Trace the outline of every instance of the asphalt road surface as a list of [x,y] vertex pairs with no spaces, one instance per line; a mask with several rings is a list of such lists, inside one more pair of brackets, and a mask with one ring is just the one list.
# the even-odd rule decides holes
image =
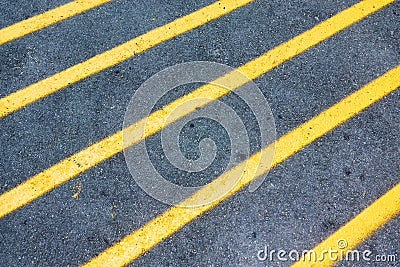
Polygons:
[[[271,169],[262,185],[254,192],[249,192],[246,187],[189,222],[131,262],[130,266],[289,266],[293,260],[259,260],[259,250],[309,250],[341,227],[400,181],[400,90],[395,90],[389,94]],[[0,118],[0,193],[3,194],[64,159],[122,129],[126,109],[136,90],[154,74],[176,64],[194,61],[220,62],[235,69],[358,2],[332,0],[322,1],[266,1],[256,0],[196,28],[176,36],[119,63],[71,84]],[[75,266],[83,264],[169,208],[143,191],[129,172],[123,152],[119,152],[0,218],[0,266]],[[400,64],[400,1],[395,1],[254,79],[271,108],[278,138]],[[208,5],[213,1],[141,1],[113,0],[29,34],[0,45],[0,97],[4,97],[171,21]],[[159,133],[150,136],[145,141],[151,160],[166,179],[180,185],[204,185],[224,172],[231,150],[228,133],[215,121],[200,117],[187,124],[180,135],[179,145],[184,157],[194,160],[200,157],[199,142],[204,138],[214,139],[218,152],[212,166],[197,174],[180,171],[166,163]],[[396,255],[391,261],[341,261],[336,266],[400,266],[400,217],[396,215],[357,247],[360,251],[371,250],[374,255]],[[3,28],[66,3],[58,0],[0,1],[0,27]],[[221,99],[233,107],[248,127],[251,154],[261,148],[254,119],[244,103],[233,94],[228,94]],[[164,96],[154,110],[197,88],[183,87]]]

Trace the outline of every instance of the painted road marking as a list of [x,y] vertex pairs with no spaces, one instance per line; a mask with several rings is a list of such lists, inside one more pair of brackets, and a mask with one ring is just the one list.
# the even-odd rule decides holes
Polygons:
[[[332,249],[338,250],[338,255],[344,254],[348,251],[353,249],[377,230],[384,225],[395,216],[400,213],[400,183],[399,183],[391,189],[343,226],[311,250],[316,251],[316,255],[322,255],[322,251]],[[306,261],[299,261],[292,265],[292,267],[301,267],[318,266],[325,267],[334,265],[336,261],[333,260],[326,256],[322,261],[314,262],[305,257]],[[346,244],[344,249],[340,249],[338,246],[338,240],[345,240]]]
[[[61,184],[116,154],[123,150],[121,130],[82,150],[30,178],[24,182],[0,196],[0,218],[41,196]],[[252,79],[260,76],[278,65],[326,39],[345,28],[393,1],[368,0],[360,2],[342,11],[305,32],[276,47],[257,58],[236,69]],[[155,112],[128,127],[125,131],[132,135],[133,145],[168,125],[163,123],[169,115],[170,111],[184,102],[193,99],[197,99],[206,93],[206,99],[217,98],[227,93],[227,90],[216,90],[212,85],[207,84],[172,102],[162,109]],[[243,81],[230,80],[222,77],[220,81],[214,83],[221,84],[232,83],[228,87],[239,87]],[[154,127],[146,127],[146,135],[141,134],[146,122]],[[186,110],[187,114],[193,110]],[[180,117],[186,115],[181,112]],[[169,124],[174,121],[169,119]],[[176,116],[175,120],[180,119]]]
[[31,103],[60,90],[91,75],[113,66],[167,40],[191,30],[231,12],[253,1],[254,0],[220,0],[164,25],[151,30],[122,44],[75,65],[55,74],[8,95],[0,99],[0,117],[5,116]]
[[77,0],[65,4],[45,12],[16,23],[1,29],[0,30],[0,45],[16,39],[36,31],[44,28],[61,21],[78,14],[100,5],[112,1],[110,0]]
[[[290,157],[303,148],[343,123],[391,92],[397,89],[400,85],[400,64],[340,101],[278,139],[273,143],[254,154],[249,158],[223,174],[199,190],[190,198],[184,201],[183,206],[188,206],[195,203],[199,203],[200,199],[208,198],[210,194],[219,194],[218,190],[226,184],[231,184],[230,178],[236,179],[238,171],[243,172],[242,178],[231,191],[214,202],[204,206],[192,208],[173,206],[147,223],[141,228],[128,235],[89,261],[85,266],[123,266],[129,263],[196,218],[232,195],[256,178]],[[373,210],[382,209],[380,215],[395,215],[400,209],[400,201],[390,205],[386,214],[384,206],[374,206]],[[272,164],[258,165],[261,156],[269,154],[275,147],[275,155]],[[351,240],[351,227],[340,232],[349,235],[351,243],[356,244],[357,237],[364,236],[355,234]],[[377,223],[369,223],[375,227],[379,227],[381,222],[389,220],[390,216],[379,219]],[[400,190],[397,189],[388,195],[392,196]],[[377,204],[386,204],[386,199]],[[363,223],[368,227],[368,222]],[[367,215],[363,214],[362,219]]]

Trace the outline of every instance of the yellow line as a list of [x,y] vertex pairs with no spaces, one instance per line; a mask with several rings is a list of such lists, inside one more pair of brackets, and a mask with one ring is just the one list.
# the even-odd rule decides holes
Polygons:
[[76,0],[47,11],[11,25],[4,28],[0,29],[0,45],[41,29],[73,16],[105,3],[112,0]]
[[[218,194],[219,189],[226,184],[232,184],[232,179],[238,178],[238,172],[242,172],[242,178],[230,192],[211,204],[199,207],[189,208],[174,206],[147,223],[141,228],[128,235],[118,242],[104,251],[83,266],[122,266],[127,264],[200,215],[206,211],[214,207],[249,183],[256,177],[261,175],[294,154],[298,151],[371,105],[400,86],[400,65],[394,68],[343,99],[337,103],[283,136],[270,145],[264,148],[233,168],[229,170],[199,190],[190,198],[184,201],[182,206],[189,206],[214,194]],[[262,156],[271,154],[275,146],[275,156],[271,166],[267,164],[263,165],[258,165]],[[394,205],[389,206],[390,214],[400,209],[398,200]],[[377,223],[370,223],[379,228],[381,222],[389,220],[391,216],[380,218]],[[389,215],[384,212],[382,214]]]
[[[61,184],[123,150],[122,139],[122,131],[118,131],[112,135],[80,151],[30,178],[26,181],[0,196],[0,218],[37,198]],[[237,69],[250,78],[256,78],[284,61],[289,59],[332,35],[393,1],[368,0],[359,3],[339,13],[309,30],[280,45]],[[227,93],[227,90],[207,84],[180,98],[128,127],[124,133],[130,135],[132,141],[131,145],[137,143],[168,125],[164,123],[172,111],[186,101],[193,99],[215,99]],[[213,83],[222,84],[229,88],[238,87],[246,81],[233,79],[238,76],[227,75],[218,79]],[[182,113],[175,117],[175,121],[186,114]],[[194,110],[185,110],[187,114]],[[144,127],[148,131],[143,134]],[[174,120],[168,119],[169,124]],[[200,105],[191,107],[194,109]],[[345,23],[346,19],[351,22]],[[204,106],[208,102],[203,102]]]
[[44,79],[8,95],[0,99],[0,117],[5,116],[23,107],[48,95],[62,89],[67,86],[105,69],[117,64],[154,46],[172,38],[220,17],[230,12],[251,2],[253,0],[220,0],[200,9],[141,35],[111,49]]
[[[324,250],[329,251],[327,250],[332,249],[339,251],[334,257],[340,257],[340,255],[346,255],[346,252],[353,249],[374,232],[385,224],[397,214],[400,213],[400,183],[399,183],[391,189],[365,209],[359,214],[322,242],[312,249],[317,255],[321,255]],[[292,265],[292,267],[326,266],[332,266],[336,261],[326,256],[323,261],[311,262],[307,256],[305,261],[299,261]],[[345,240],[348,245],[343,249],[339,249],[342,247],[338,247],[338,240]]]

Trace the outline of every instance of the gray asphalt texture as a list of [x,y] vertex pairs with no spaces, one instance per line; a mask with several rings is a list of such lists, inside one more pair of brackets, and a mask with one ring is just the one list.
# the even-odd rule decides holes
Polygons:
[[[261,187],[253,193],[243,190],[187,225],[133,262],[132,266],[287,266],[290,262],[262,262],[257,259],[257,252],[267,246],[272,249],[309,249],[332,233],[400,181],[400,91],[397,90],[302,150],[272,170]],[[0,194],[68,156],[121,129],[126,107],[135,91],[146,79],[165,68],[179,63],[199,60],[219,62],[235,68],[357,2],[353,1],[260,1],[256,1],[216,20],[159,45],[119,64],[81,81],[0,119]],[[123,154],[119,153],[0,220],[0,266],[76,266],[85,262],[169,207],[153,199],[138,187],[128,170]],[[274,69],[255,80],[272,108],[279,137],[398,64],[400,60],[400,0],[388,6]],[[0,46],[0,93],[1,97],[73,65],[138,35],[206,5],[212,1],[189,1],[181,2],[116,0],[34,33]],[[400,266],[400,217],[397,216],[363,243],[358,249],[370,249],[375,254],[397,254],[397,262],[388,263],[364,262],[341,262],[337,266]],[[67,1],[2,1],[0,23],[3,27],[62,4]],[[206,121],[195,121],[192,128],[207,126],[208,135],[224,141],[225,132]],[[183,142],[182,153],[195,158],[198,152],[189,142]],[[155,155],[162,152],[156,136],[148,139],[148,146],[153,147]],[[165,167],[165,177],[184,183],[178,173]],[[209,174],[224,164],[222,156],[212,171],[203,173],[199,179],[205,183]],[[77,199],[72,197],[78,184],[82,189]],[[229,152],[229,143],[222,142],[220,148]],[[252,143],[253,152],[259,147],[255,138]],[[183,137],[192,138],[188,128]],[[251,120],[251,115],[242,114],[246,120]]]

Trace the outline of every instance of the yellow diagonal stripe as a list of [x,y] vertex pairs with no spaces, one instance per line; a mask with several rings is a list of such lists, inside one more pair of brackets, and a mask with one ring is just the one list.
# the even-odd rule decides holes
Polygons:
[[[122,141],[122,131],[118,131],[112,135],[86,148],[54,165],[40,173],[37,174],[21,184],[0,196],[0,218],[37,198],[61,184],[123,150]],[[393,1],[375,1],[370,0],[360,2],[328,19],[322,22],[311,29],[276,47],[257,58],[238,68],[242,72],[248,77],[255,78],[268,71],[279,64],[293,57],[312,46],[331,36],[341,30]],[[169,115],[169,113],[182,103],[191,99],[197,99],[204,95],[206,99],[214,98],[217,99],[228,92],[225,90],[216,90],[215,86],[207,84],[176,100],[164,107],[164,108],[153,113],[130,126],[125,132],[131,134],[132,144],[135,144],[168,125],[163,123]],[[221,80],[213,83],[220,84],[230,84],[229,73],[227,76],[219,78]],[[147,120],[147,125],[151,125],[145,135],[141,134]],[[235,81],[237,88],[244,81]],[[349,23],[343,23],[346,19]],[[168,120],[169,124],[174,121]],[[179,116],[184,116],[183,112]],[[236,87],[231,84],[230,87]],[[193,110],[187,110],[188,113]]]
[[68,18],[105,3],[112,0],[76,0],[42,13],[29,18],[11,25],[4,28],[0,29],[0,45],[18,38],[46,27]]
[[115,65],[169,39],[184,33],[200,26],[210,21],[218,18],[228,13],[251,2],[253,0],[220,0],[200,9],[141,35],[111,49],[53,75],[8,95],[0,99],[0,117],[5,116],[25,106],[46,96],[64,88],[69,85],[105,69]]
[[[262,175],[270,169],[288,158],[318,138],[322,136],[391,92],[400,86],[400,64],[398,66],[379,77],[298,127],[286,134],[270,145],[256,153],[246,160],[226,172],[210,183],[200,189],[189,199],[185,200],[183,206],[189,206],[201,199],[207,198],[225,184],[232,184],[230,179],[238,177],[236,171],[243,171],[242,179],[230,192],[211,204],[200,207],[190,208],[175,206],[170,208],[162,214],[156,217],[147,223],[141,228],[130,234],[88,262],[85,266],[124,266],[163,240],[206,211],[214,207],[249,183],[256,177]],[[390,219],[392,214],[400,209],[400,202],[396,201],[393,209],[389,208],[388,212],[382,211],[383,217],[376,223],[371,223],[375,228]],[[271,166],[267,164],[259,166],[261,156],[270,154],[275,146],[275,157]],[[362,235],[358,237],[365,237],[366,232]]]
[[[346,255],[346,252],[353,249],[374,232],[386,223],[397,214],[400,214],[400,183],[399,183],[365,209],[359,214],[322,242],[312,249],[318,255],[322,255],[322,251],[332,249],[338,250],[338,255]],[[322,261],[316,262],[309,261],[307,256],[304,261],[299,261],[292,265],[292,267],[303,267],[316,266],[325,267],[334,265],[336,261],[335,261],[326,256]],[[339,250],[337,242],[343,239],[347,242],[347,247]]]

